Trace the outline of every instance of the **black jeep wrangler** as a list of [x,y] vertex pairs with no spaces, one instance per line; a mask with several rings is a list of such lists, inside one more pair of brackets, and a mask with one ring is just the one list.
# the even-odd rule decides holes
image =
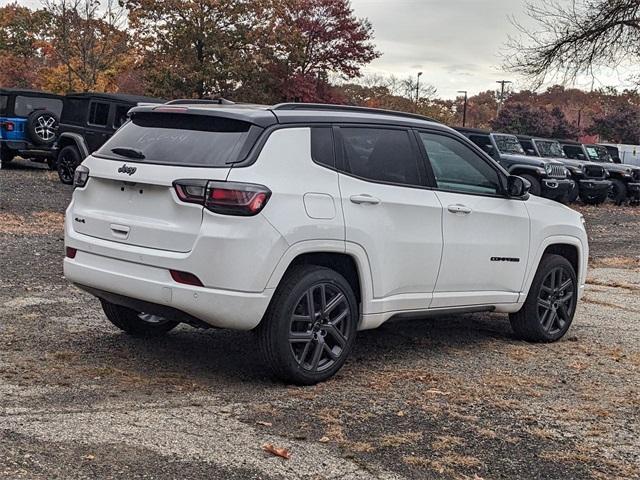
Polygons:
[[554,159],[563,163],[569,171],[576,186],[569,192],[568,201],[573,202],[577,200],[578,196],[587,204],[600,204],[606,201],[611,185],[608,179],[608,174],[602,165],[597,163],[586,160],[571,159],[567,157],[559,143],[555,140],[519,135],[518,138],[527,155]]
[[51,148],[54,143],[59,120],[63,106],[63,96],[40,91],[20,89],[1,88],[0,93],[0,165],[6,164],[12,161],[14,157],[19,156],[36,161],[47,162],[50,168],[54,167],[54,155]]
[[617,164],[613,161],[606,148],[598,145],[584,145],[578,142],[565,140],[559,140],[564,152],[567,157],[583,161],[588,160],[600,163],[609,174],[611,185],[609,192],[609,196],[615,203],[619,205],[628,200],[631,204],[636,204],[640,203],[640,168],[635,166],[623,164]]
[[455,129],[467,137],[507,170],[510,174],[519,176],[531,182],[530,194],[545,197],[567,203],[569,193],[574,187],[574,182],[568,178],[568,171],[562,163],[556,160],[527,156],[516,136],[510,134],[494,133],[476,129],[460,128]]
[[58,139],[53,148],[57,159],[57,170],[61,181],[66,184],[72,184],[75,170],[80,163],[90,154],[100,148],[127,119],[128,111],[136,105],[146,103],[164,103],[164,100],[141,96],[121,94],[97,93],[76,93],[64,96],[64,104],[58,132]]

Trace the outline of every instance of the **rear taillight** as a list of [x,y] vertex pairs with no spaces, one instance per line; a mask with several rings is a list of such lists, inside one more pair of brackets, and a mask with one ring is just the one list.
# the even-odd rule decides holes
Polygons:
[[83,165],[79,165],[76,169],[74,173],[74,182],[73,180],[74,187],[79,187],[81,188],[85,186],[89,178],[90,171],[87,167]]
[[6,130],[6,131],[11,132],[15,130],[15,124],[12,122],[5,122],[0,125]]
[[66,247],[66,257],[73,259],[75,258],[77,253],[77,249],[70,247]]
[[173,183],[177,194],[183,202],[200,204],[212,212],[225,215],[250,216],[258,214],[266,205],[271,195],[271,191],[265,186],[254,184],[218,181],[188,180],[181,180]]
[[190,285],[194,286],[203,287],[203,285],[199,278],[195,275],[191,273],[173,270],[170,270],[170,273],[173,280],[178,283]]

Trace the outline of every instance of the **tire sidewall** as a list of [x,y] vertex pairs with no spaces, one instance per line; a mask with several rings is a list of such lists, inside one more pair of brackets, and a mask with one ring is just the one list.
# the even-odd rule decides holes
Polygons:
[[[527,300],[527,315],[534,319],[537,333],[545,342],[553,342],[558,340],[564,336],[572,325],[578,301],[578,287],[577,276],[570,262],[563,257],[555,255],[551,255],[544,259],[537,273],[531,286],[530,294]],[[543,282],[551,270],[560,266],[564,267],[571,277],[573,284],[573,289],[574,301],[569,316],[570,319],[562,329],[554,334],[550,334],[544,330],[538,317],[537,305],[539,293]]]
[[[66,146],[60,151],[56,161],[56,169],[61,182],[70,186],[73,182],[73,174],[82,161],[79,153],[76,147],[72,145]],[[65,178],[65,170],[68,166],[72,167],[71,179]]]
[[528,174],[524,174],[520,176],[530,182],[531,185],[530,190],[530,194],[536,196],[541,196],[542,192],[541,184],[539,180],[537,178],[532,175]]
[[[285,371],[289,372],[292,379],[298,383],[307,384],[314,384],[330,378],[343,366],[351,351],[357,331],[358,307],[354,294],[349,284],[341,275],[334,271],[323,267],[311,268],[308,273],[293,287],[289,293],[273,306],[274,310],[271,319],[273,350],[276,354],[276,360],[283,365]],[[329,283],[340,289],[347,299],[351,313],[350,318],[350,334],[345,348],[339,359],[329,368],[320,372],[313,373],[302,368],[297,362],[292,353],[289,341],[290,318],[301,297],[309,288],[320,283]]]
[[614,202],[618,204],[623,202],[626,198],[626,186],[622,180],[616,179],[611,179],[611,188],[610,192],[608,196]]
[[50,146],[55,142],[57,135],[54,133],[53,137],[47,140],[43,139],[36,133],[35,129],[37,126],[37,120],[41,117],[51,117],[55,120],[54,127],[55,129],[59,124],[59,117],[54,113],[47,110],[35,110],[28,115],[27,122],[27,133],[29,138],[35,145],[46,146]]

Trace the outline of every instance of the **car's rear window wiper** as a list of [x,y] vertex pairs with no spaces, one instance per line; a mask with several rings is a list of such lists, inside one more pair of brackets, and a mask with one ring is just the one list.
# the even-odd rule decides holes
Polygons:
[[110,150],[114,153],[118,155],[123,156],[130,158],[137,159],[144,159],[145,155],[141,151],[131,148],[127,148],[117,147]]

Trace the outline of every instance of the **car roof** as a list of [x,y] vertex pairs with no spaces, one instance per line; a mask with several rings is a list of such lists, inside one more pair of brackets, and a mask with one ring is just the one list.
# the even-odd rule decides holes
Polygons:
[[481,134],[488,135],[493,132],[490,132],[492,131],[477,128],[461,127],[455,127],[454,129],[459,132],[465,134]]
[[574,140],[558,139],[557,140],[560,144],[571,145],[579,146],[583,145],[582,143]]
[[2,87],[4,88],[0,88],[0,94],[12,94],[28,96],[37,96],[54,98],[58,98],[62,99],[63,96],[54,93],[36,90],[31,89],[13,88],[8,88]]
[[94,99],[92,98],[116,101],[133,104],[144,103],[165,103],[167,100],[162,99],[138,95],[123,94],[117,93],[89,92],[80,92],[76,93],[71,93],[66,95],[65,98],[84,99]]
[[452,129],[427,117],[404,112],[338,105],[297,103],[293,104],[264,105],[248,104],[186,103],[180,100],[180,103],[164,105],[143,105],[136,107],[131,111],[132,115],[142,112],[186,112],[198,115],[210,115],[248,122],[265,128],[274,124],[339,123],[393,125],[418,128],[423,127],[437,128],[444,130]]

